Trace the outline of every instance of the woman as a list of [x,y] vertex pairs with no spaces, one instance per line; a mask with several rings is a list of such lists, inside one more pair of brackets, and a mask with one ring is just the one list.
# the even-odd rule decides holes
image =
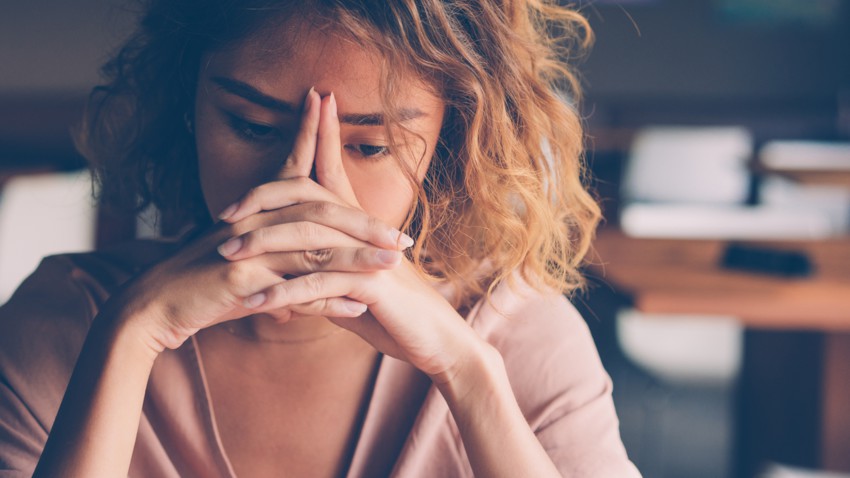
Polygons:
[[153,203],[171,220],[194,228],[178,241],[137,241],[105,252],[48,257],[1,311],[2,468],[38,476],[608,476],[637,476],[620,443],[609,383],[582,320],[561,294],[580,286],[579,267],[599,213],[581,184],[581,130],[576,112],[556,95],[556,87],[576,98],[575,80],[559,59],[570,53],[587,25],[576,13],[539,1],[155,1],[150,2],[139,31],[106,67],[109,83],[94,90],[80,144],[100,180],[105,199],[130,198],[138,209]]

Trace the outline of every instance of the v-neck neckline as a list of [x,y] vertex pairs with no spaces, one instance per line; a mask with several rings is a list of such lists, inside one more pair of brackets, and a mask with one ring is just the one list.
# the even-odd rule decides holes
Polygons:
[[[382,354],[378,370],[347,471],[344,475],[347,478],[355,478],[387,475],[395,464],[418,415],[431,384],[430,378],[407,363]],[[397,445],[397,450],[389,456],[375,452],[387,452],[390,444]],[[375,473],[375,467],[383,469],[384,473]],[[405,402],[409,405],[415,403],[413,407],[399,406]],[[394,403],[395,407],[388,407],[388,403]]]
[[[430,379],[423,373],[408,363],[379,353],[378,363],[372,389],[360,423],[360,428],[349,460],[348,467],[343,476],[347,478],[356,478],[389,475],[397,462],[429,393],[433,387]],[[191,360],[195,365],[194,369],[196,393],[202,396],[200,403],[203,424],[207,432],[207,439],[222,475],[228,478],[238,478],[224,447],[216,420],[207,376],[197,337],[193,335],[187,343],[191,349]],[[465,314],[465,321],[471,326],[475,326],[475,319],[484,301],[479,299]],[[392,456],[386,456],[388,446],[396,449]]]
[[237,478],[235,471],[225,451],[215,418],[208,380],[199,344],[195,335],[190,337],[192,357],[196,369],[192,371],[197,373],[195,383],[197,388],[196,392],[203,398],[200,401],[202,419],[205,427],[208,433],[206,438],[210,441],[210,449],[214,452],[215,458],[223,475],[229,478]]
[[[364,443],[371,438],[381,437],[381,428],[386,425],[386,410],[379,409],[378,403],[386,403],[393,394],[393,385],[411,374],[418,374],[430,384],[430,379],[407,363],[379,354],[377,360],[372,387],[359,422],[359,429],[352,449],[348,455],[347,468],[341,476],[348,478],[367,476],[363,473],[371,462],[376,448],[370,443]],[[196,336],[192,336],[189,342],[191,358],[194,363],[195,382],[196,392],[201,396],[200,405],[201,418],[207,434],[208,443],[221,474],[228,478],[238,478],[231,461],[224,446],[217,422],[206,369],[201,348]],[[418,413],[419,407],[414,411],[410,411],[410,425]],[[424,390],[421,395],[424,400]]]

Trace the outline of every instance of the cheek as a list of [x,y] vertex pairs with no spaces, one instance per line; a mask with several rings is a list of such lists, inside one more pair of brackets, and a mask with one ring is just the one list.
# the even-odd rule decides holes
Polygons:
[[196,138],[201,188],[210,214],[215,217],[225,208],[240,198],[251,188],[267,181],[279,164],[271,164],[274,158],[261,157],[248,146],[234,140],[226,125],[208,120],[199,115],[196,130]]
[[415,192],[406,175],[395,164],[378,167],[372,165],[360,166],[355,161],[345,162],[345,169],[359,203],[367,213],[394,227],[398,228],[402,226],[413,203],[415,196]]
[[394,227],[399,228],[403,225],[417,196],[418,185],[422,182],[433,158],[436,136],[436,132],[431,141],[421,142],[420,147],[409,150],[405,157],[405,162],[415,170],[417,185],[412,184],[409,177],[395,160],[391,159],[376,163],[362,162],[355,160],[344,161],[344,166],[358,201],[365,211],[371,215]]
[[226,141],[204,140],[204,138],[198,138],[198,155],[200,180],[203,193],[210,214],[214,217],[222,210],[237,199],[252,186],[255,180],[249,168],[240,167],[239,162],[232,159],[234,155]]

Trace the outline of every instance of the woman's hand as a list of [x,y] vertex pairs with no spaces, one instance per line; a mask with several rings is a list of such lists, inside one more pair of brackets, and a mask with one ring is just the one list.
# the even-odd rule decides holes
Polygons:
[[[397,267],[402,257],[399,250],[412,244],[412,240],[398,231],[343,203],[334,195],[308,178],[316,149],[320,97],[312,89],[307,98],[300,131],[278,182],[253,189],[246,197],[261,199],[273,185],[276,192],[276,199],[283,207],[254,214],[238,222],[220,223],[167,260],[155,266],[131,283],[115,300],[120,308],[132,312],[121,315],[136,321],[146,335],[145,339],[157,354],[165,348],[176,348],[197,331],[218,323],[244,317],[258,312],[251,302],[258,292],[286,282],[288,277],[323,271],[371,272]],[[340,296],[324,297],[262,310],[285,322],[292,312],[331,317],[355,317],[366,311],[366,304]]]
[[[439,383],[451,379],[470,355],[482,351],[484,344],[453,308],[415,269],[406,259],[399,267],[367,270],[356,270],[330,266],[320,270],[308,271],[286,281],[279,281],[269,285],[246,299],[243,304],[250,312],[259,313],[310,304],[348,300],[368,306],[369,311],[357,318],[339,315],[331,319],[337,324],[358,334],[383,353],[408,361]],[[342,164],[335,100],[331,95],[321,100],[321,114],[315,159],[315,170],[318,183],[326,188],[326,193],[336,195],[337,200],[314,204],[324,204],[331,209],[307,208],[306,213],[325,214],[330,210],[359,219],[363,213]],[[278,214],[278,219],[286,220],[291,210],[303,210],[303,204],[294,204],[286,182],[260,186],[242,199],[226,215],[225,220],[237,225],[261,214]],[[267,249],[284,247],[287,237],[274,231],[290,225],[282,225],[254,230],[245,237],[245,246],[237,253],[226,257],[235,264],[253,260]],[[266,243],[261,247],[249,247],[256,237],[263,237]],[[341,207],[333,203],[349,204],[355,208]],[[368,225],[370,220],[363,218],[357,221]],[[313,197],[304,196],[304,200],[315,201]]]
[[[478,476],[506,477],[519,476],[552,477],[561,475],[529,427],[513,393],[501,356],[497,350],[481,339],[445,299],[423,279],[410,263],[404,260],[399,267],[386,270],[364,271],[325,270],[308,273],[284,282],[277,283],[246,300],[256,312],[318,301],[346,298],[368,306],[368,311],[358,318],[332,318],[335,323],[358,334],[382,352],[407,361],[425,373],[434,381],[447,403],[457,425],[474,474]],[[332,95],[322,101],[322,112],[315,166],[317,182],[349,205],[358,206],[358,201],[342,165],[336,107]],[[283,188],[268,188],[262,200],[249,197],[239,203],[232,221],[264,210],[287,209],[288,200],[283,199]],[[235,262],[251,260],[251,253],[246,251],[238,257],[231,257]]]

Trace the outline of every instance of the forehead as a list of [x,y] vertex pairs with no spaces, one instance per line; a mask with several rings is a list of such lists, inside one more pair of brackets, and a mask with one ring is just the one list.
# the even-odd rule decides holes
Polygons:
[[[342,109],[347,105],[356,110],[377,110],[382,104],[381,86],[387,64],[375,47],[367,47],[355,42],[349,37],[329,28],[318,28],[308,23],[297,24],[292,21],[266,28],[246,39],[206,55],[202,72],[209,76],[227,76],[249,83],[256,88],[287,100],[299,100],[311,86],[322,94],[335,93]],[[432,89],[412,74],[399,71],[397,100],[406,106],[435,107],[434,103],[441,103]]]

